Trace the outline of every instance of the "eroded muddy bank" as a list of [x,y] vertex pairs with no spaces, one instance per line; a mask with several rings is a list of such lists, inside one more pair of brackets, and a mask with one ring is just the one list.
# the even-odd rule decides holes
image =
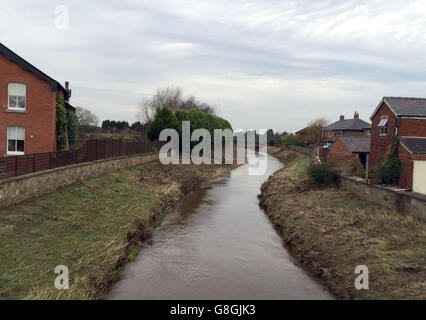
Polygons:
[[[276,172],[261,187],[260,204],[287,244],[300,262],[310,268],[319,279],[338,297],[346,299],[425,299],[426,263],[426,231],[424,223],[359,199],[354,195],[336,187],[322,188],[310,184],[306,175],[305,168],[310,159],[292,151],[273,148],[271,153],[287,164],[285,168]],[[356,265],[366,265],[369,270],[369,290],[356,290],[354,284],[356,274],[354,273]]]

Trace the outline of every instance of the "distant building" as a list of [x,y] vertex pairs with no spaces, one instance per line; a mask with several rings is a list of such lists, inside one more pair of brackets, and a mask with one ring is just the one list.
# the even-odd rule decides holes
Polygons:
[[426,99],[420,98],[388,97],[384,97],[376,108],[371,117],[372,122],[371,133],[371,148],[369,160],[369,164],[370,168],[374,168],[392,144],[393,142],[393,135],[400,137],[400,144],[398,147],[398,157],[402,161],[403,173],[399,180],[398,185],[407,189],[426,194]]
[[366,136],[370,134],[371,125],[363,120],[359,119],[359,114],[355,111],[353,119],[345,119],[343,115],[341,115],[339,120],[321,129],[321,141],[322,143],[330,145],[335,142],[338,137],[347,136]]
[[0,43],[0,156],[11,155],[18,155],[56,151],[56,96],[57,92],[65,101],[65,105],[67,109],[75,110],[69,103],[71,92],[68,87],[68,82],[64,87],[58,82],[47,75]]
[[299,141],[306,144],[310,142],[307,133],[308,135],[308,131],[309,127],[306,127],[302,129],[294,133],[299,136]]
[[363,168],[366,168],[367,161],[367,157],[370,152],[370,136],[359,136],[344,136],[338,137],[332,145],[328,148],[321,150],[320,156],[322,161],[331,162],[340,167],[346,169],[348,168],[352,160],[358,158],[362,164]]

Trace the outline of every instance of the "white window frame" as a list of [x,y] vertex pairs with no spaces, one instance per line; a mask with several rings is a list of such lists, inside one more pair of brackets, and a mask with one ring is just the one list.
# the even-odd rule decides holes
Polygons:
[[[26,111],[27,107],[26,96],[27,95],[26,90],[26,84],[14,82],[10,82],[12,83],[8,83],[8,110],[19,111]],[[11,107],[10,104],[10,97],[11,95],[9,93],[9,86],[15,84],[23,85],[25,89],[25,97],[24,95],[25,106],[24,108],[20,108],[15,106],[16,107]],[[16,95],[12,95],[17,98],[23,96]]]
[[379,127],[383,127],[387,125],[388,119],[386,118],[382,118],[384,119],[381,119],[378,125]]
[[388,125],[388,119],[386,118],[382,118],[384,119],[381,119],[378,125],[378,126],[380,129],[380,136],[385,136],[387,135]]
[[[6,139],[7,156],[8,155],[24,155],[25,153],[25,127],[17,126],[7,126]],[[17,148],[17,141],[21,139],[17,139],[18,134],[17,133],[18,127],[20,127],[24,129],[24,140],[23,138],[24,144],[24,151],[9,151],[9,136],[8,132],[9,128],[15,128],[16,132],[15,147],[16,150]]]
[[386,136],[387,134],[388,127],[387,124],[383,126],[380,126],[380,136]]

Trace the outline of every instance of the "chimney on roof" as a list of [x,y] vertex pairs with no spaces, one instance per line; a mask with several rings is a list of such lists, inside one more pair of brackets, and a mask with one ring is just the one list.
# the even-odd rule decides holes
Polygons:
[[65,90],[67,91],[68,95],[67,99],[65,100],[68,101],[69,101],[69,99],[71,96],[72,91],[69,87],[69,81],[66,81],[65,84]]
[[344,120],[344,115],[340,115],[340,120]]
[[359,119],[359,114],[356,110],[354,114],[354,119]]

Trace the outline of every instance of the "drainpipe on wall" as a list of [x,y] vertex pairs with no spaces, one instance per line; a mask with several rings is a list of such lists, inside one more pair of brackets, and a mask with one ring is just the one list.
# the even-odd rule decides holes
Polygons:
[[395,133],[395,136],[398,136],[398,131],[400,124],[400,118],[398,117],[396,117]]

